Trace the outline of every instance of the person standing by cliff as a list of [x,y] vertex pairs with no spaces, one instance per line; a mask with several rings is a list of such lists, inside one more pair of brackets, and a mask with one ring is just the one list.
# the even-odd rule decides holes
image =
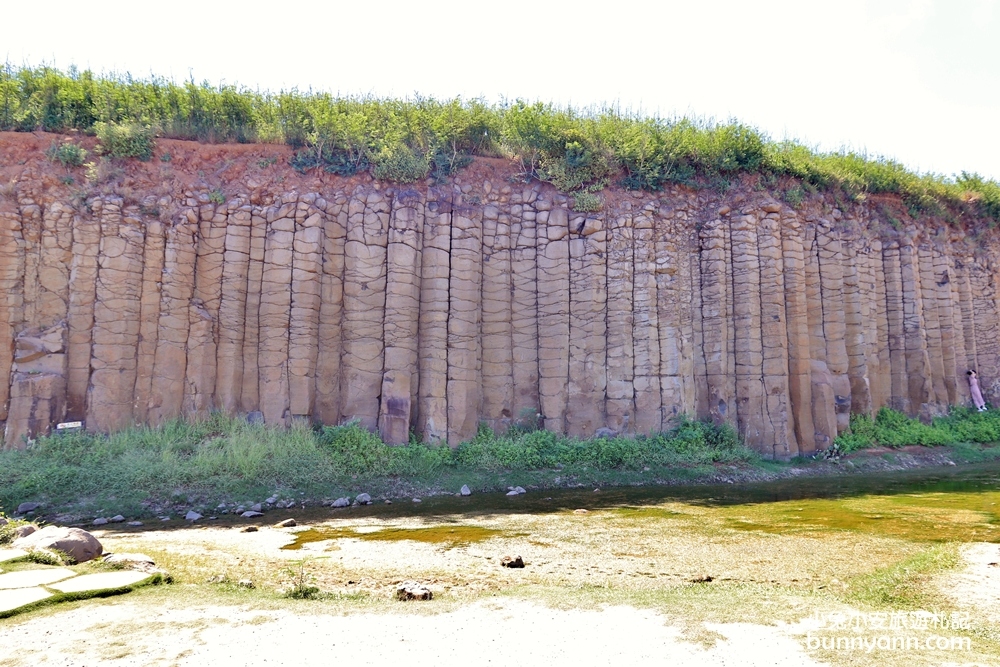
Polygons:
[[986,411],[985,402],[982,395],[978,380],[977,373],[973,370],[968,370],[967,374],[969,382],[972,399],[979,412]]

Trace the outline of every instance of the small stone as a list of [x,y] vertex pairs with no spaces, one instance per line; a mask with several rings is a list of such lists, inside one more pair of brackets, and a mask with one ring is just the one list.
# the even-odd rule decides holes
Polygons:
[[526,490],[522,487],[521,486],[517,486],[513,489],[519,494],[525,494]]
[[100,517],[93,520],[92,525],[96,526],[105,525],[109,523],[108,519],[101,517]]
[[29,512],[33,512],[42,506],[40,503],[32,502],[26,502],[19,504],[15,514],[24,514]]
[[113,517],[109,518],[108,521],[110,523],[120,523],[125,522],[125,517],[122,515],[118,514]]
[[160,516],[159,519],[164,522],[170,520],[170,517],[168,516]]
[[342,497],[337,499],[333,502],[331,506],[335,508],[340,508],[347,507],[351,505],[350,499],[346,497]]
[[7,519],[3,517],[0,517],[0,527],[9,523]]
[[403,601],[414,600],[431,600],[433,596],[432,592],[426,587],[413,581],[407,581],[399,584],[397,588],[396,595],[397,600]]
[[367,493],[361,493],[355,498],[355,502],[362,505],[367,505],[372,503],[371,496]]
[[501,566],[509,568],[524,568],[525,565],[521,556],[509,557],[511,556],[504,556],[500,562]]
[[262,512],[262,504],[260,503],[254,503],[249,509],[254,512],[258,512],[258,513]]
[[286,528],[295,527],[297,524],[294,518],[290,518],[285,520],[281,521],[276,524],[276,527],[282,528]]
[[225,510],[227,507],[228,506],[224,503],[222,503],[218,505],[216,509],[221,510]]
[[417,503],[423,502],[421,498],[416,498],[416,497],[412,499],[412,502]]
[[28,524],[17,527],[14,531],[17,538],[14,539],[22,538],[37,532],[38,528],[33,524]]
[[245,533],[249,533],[258,532],[258,527],[254,526],[247,526],[243,528],[242,528],[240,532]]
[[272,497],[267,498],[265,502],[268,504],[274,504],[277,502],[277,498],[274,496],[270,496]]
[[470,496],[472,492],[468,486],[469,485],[463,485],[460,490],[460,495],[465,496]]
[[389,499],[385,499],[384,502],[385,504],[390,505],[392,504],[392,501]]
[[246,512],[246,507],[242,505],[238,505],[234,511],[235,514],[242,514],[245,510]]
[[576,509],[572,512],[575,514],[587,514],[588,510],[587,509],[579,508],[580,509]]
[[237,585],[239,588],[250,589],[256,588],[255,587],[252,581],[248,579],[242,579],[237,582]]
[[597,488],[593,489],[594,494],[595,493],[597,493],[601,492],[601,490],[600,488]]
[[139,527],[144,525],[143,522],[139,521],[131,521],[127,522],[127,525],[131,527]]
[[249,424],[255,424],[259,425],[264,423],[264,417],[262,411],[253,411],[248,413],[246,419]]
[[507,496],[516,496],[520,494],[517,491],[513,490],[511,490],[506,493]]
[[249,510],[244,512],[240,516],[244,518],[253,518],[258,517],[264,515],[258,511]]
[[185,515],[185,520],[194,522],[202,518],[202,515],[197,512],[190,510]]

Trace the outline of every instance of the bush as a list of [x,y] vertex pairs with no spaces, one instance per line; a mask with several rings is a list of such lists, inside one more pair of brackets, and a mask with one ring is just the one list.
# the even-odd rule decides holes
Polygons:
[[93,126],[100,143],[97,148],[99,153],[115,158],[137,158],[142,161],[147,161],[151,159],[153,151],[155,134],[151,127],[136,123],[120,124],[113,122],[98,122]]
[[85,163],[88,151],[78,144],[66,138],[63,142],[54,142],[46,152],[46,156],[53,162],[58,162],[65,167],[80,167]]
[[430,164],[427,156],[421,154],[405,145],[387,145],[372,157],[372,174],[375,179],[403,183],[411,183],[427,177],[430,169]]
[[596,212],[601,210],[603,206],[603,201],[600,196],[589,192],[576,192],[573,197],[573,210],[579,212]]
[[837,437],[834,442],[842,453],[875,446],[898,447],[913,445],[935,446],[968,443],[1000,443],[1000,412],[993,410],[981,413],[968,408],[953,407],[947,416],[934,419],[929,425],[883,406],[873,419],[866,415],[852,415],[849,430]]

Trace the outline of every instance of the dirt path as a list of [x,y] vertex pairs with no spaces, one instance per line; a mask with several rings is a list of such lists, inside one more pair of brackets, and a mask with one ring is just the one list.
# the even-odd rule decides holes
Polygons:
[[707,629],[720,635],[712,648],[685,639],[679,629],[669,625],[655,612],[627,607],[609,607],[602,610],[557,610],[522,601],[502,599],[477,602],[443,614],[407,613],[334,615],[242,610],[225,607],[169,608],[150,614],[150,610],[130,603],[110,604],[32,620],[2,633],[0,666],[58,665],[62,667],[151,665],[293,665],[297,667],[341,665],[393,665],[411,663],[442,666],[499,665],[661,665],[792,666],[817,665],[785,628],[746,624],[710,624]]

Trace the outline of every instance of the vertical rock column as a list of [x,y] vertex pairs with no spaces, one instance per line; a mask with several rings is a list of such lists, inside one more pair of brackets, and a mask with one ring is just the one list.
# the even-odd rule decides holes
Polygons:
[[912,414],[917,414],[924,418],[929,418],[933,413],[933,391],[930,362],[928,356],[926,327],[924,318],[918,254],[912,238],[907,236],[899,249],[903,298],[903,318],[905,345],[905,354],[908,392]]
[[247,326],[247,305],[252,219],[251,205],[234,202],[235,208],[229,216],[226,231],[220,307],[217,358],[216,364],[217,370],[214,404],[216,408],[230,414],[234,414],[242,410],[241,398],[244,381],[244,349]]
[[692,301],[695,297],[691,280],[691,252],[684,223],[686,212],[681,209],[674,211],[661,211],[662,218],[655,227],[655,270],[659,343],[662,428],[669,428],[669,420],[682,414],[694,417],[695,410],[694,387],[694,356],[692,322]]
[[895,239],[887,239],[883,244],[883,262],[885,277],[886,313],[890,362],[890,374],[891,378],[889,408],[910,414],[910,400],[907,386],[903,299],[903,291],[900,260],[899,242]]
[[512,351],[512,296],[510,216],[497,206],[492,204],[485,207],[483,213],[482,345],[482,388],[480,416],[495,430],[501,431],[510,424],[513,417],[514,397]]
[[386,264],[390,206],[381,192],[355,192],[350,202],[345,258],[343,348],[341,375],[342,418],[347,420],[356,419],[367,429],[375,431],[378,425],[379,404],[384,364],[384,324],[386,293]]
[[259,340],[257,362],[259,408],[267,424],[287,425],[289,414],[289,334],[292,296],[291,289],[295,233],[295,213],[297,202],[293,199],[287,203],[278,202],[267,210],[268,233],[265,239],[259,312]]
[[481,378],[481,351],[480,342],[482,267],[482,210],[468,206],[456,205],[452,217],[451,260],[449,291],[448,342],[447,352],[448,370],[447,399],[448,421],[448,443],[455,446],[474,437],[478,429],[478,411],[480,404]]
[[69,285],[67,365],[67,417],[75,421],[84,419],[86,412],[86,396],[90,381],[90,366],[99,253],[101,233],[100,222],[89,215],[80,214],[73,219],[73,254]]
[[717,218],[703,225],[701,232],[701,276],[703,352],[705,359],[707,387],[708,415],[715,424],[735,421],[734,397],[729,391],[729,358],[732,354],[727,309],[728,292],[731,284],[727,279],[727,257],[726,236],[722,221]]
[[633,418],[635,409],[634,403],[633,288],[633,232],[631,215],[617,215],[606,220],[610,226],[607,253],[607,374],[606,407],[607,427],[616,430],[622,429],[626,418]]
[[811,358],[805,266],[802,231],[802,225],[795,213],[787,209],[782,209],[780,220],[785,307],[785,317],[788,346],[788,388],[791,411],[794,420],[796,440],[800,453],[806,455],[813,453],[817,447],[817,437],[812,415],[813,409],[811,370]]
[[[937,288],[933,255],[929,239],[915,247],[918,264],[918,270],[921,288],[921,309],[924,316],[926,343],[932,391],[931,402],[936,405],[935,411],[945,413],[948,403],[948,389],[945,377],[946,360],[942,332],[942,323],[938,308]],[[953,362],[954,349],[948,350]]]
[[[242,357],[242,384],[240,392],[241,410],[248,413],[259,410],[260,404],[259,388],[260,318],[266,239],[268,230],[267,213],[263,207],[253,206],[251,209],[247,280]],[[336,380],[339,386],[339,376]]]
[[163,225],[158,219],[148,219],[144,221],[145,227],[145,243],[141,293],[139,325],[139,341],[137,351],[137,371],[134,395],[133,417],[137,423],[147,423],[150,406],[158,335],[160,307],[162,298],[161,291],[164,263],[165,239]]
[[319,349],[318,337],[322,280],[323,216],[314,205],[316,195],[310,194],[303,197],[297,204],[293,249],[291,313],[289,321],[289,410],[291,418],[299,418],[306,421],[313,412],[315,397],[316,367]]
[[540,241],[537,259],[538,283],[538,311],[539,389],[541,409],[546,429],[558,433],[565,433],[568,398],[567,385],[570,373],[568,364],[570,307],[568,213],[562,205],[552,203],[550,211],[543,210],[551,203],[540,199],[536,205],[540,210],[538,216]]
[[188,361],[185,382],[183,413],[187,418],[206,419],[213,409],[217,366],[218,319],[221,299],[228,213],[226,208],[209,204],[201,204],[199,214],[199,231],[195,269],[194,297],[191,302],[189,313]]
[[833,436],[849,427],[851,403],[851,384],[849,374],[850,365],[846,344],[846,330],[844,300],[844,256],[839,231],[828,220],[820,220],[816,227],[816,243],[819,263],[820,291],[822,302],[822,333],[826,342],[826,363],[831,377],[837,429]]
[[380,399],[379,430],[382,440],[390,444],[404,444],[408,441],[411,422],[416,406],[412,404],[412,388],[419,384],[418,367],[418,338],[420,307],[421,240],[424,221],[424,204],[419,194],[414,191],[404,191],[397,194],[393,204],[389,228],[387,250],[387,276],[384,331],[385,357]]
[[40,240],[40,262],[38,273],[37,317],[32,323],[35,326],[48,327],[66,318],[68,311],[69,281],[72,262],[73,236],[73,210],[57,201],[47,206],[42,213]]
[[784,269],[780,219],[780,205],[770,204],[764,206],[763,215],[758,224],[757,236],[760,284],[760,334],[762,354],[763,411],[765,454],[784,461],[799,453],[789,392],[789,337],[786,323]]
[[418,425],[418,433],[428,442],[446,442],[448,434],[448,328],[451,237],[451,196],[444,192],[440,198],[430,200],[426,203],[422,239],[419,326],[420,353],[419,360]]
[[633,424],[636,433],[646,434],[659,432],[662,428],[662,415],[660,377],[659,327],[657,303],[655,225],[664,223],[654,216],[655,208],[651,203],[633,217],[634,242],[633,247],[633,334],[635,413]]
[[732,263],[733,323],[736,334],[734,338],[736,405],[739,430],[745,439],[747,445],[769,456],[773,456],[774,434],[764,415],[765,403],[763,379],[763,347],[761,336],[760,260],[758,254],[757,227],[757,216],[750,210],[741,215],[733,215],[730,226]]
[[94,318],[91,385],[88,393],[87,430],[102,432],[119,430],[132,424],[142,286],[144,237],[139,219],[123,216],[121,199],[95,200],[95,210],[100,202],[99,213],[102,227]]
[[514,392],[513,419],[528,418],[533,421],[536,414],[540,414],[538,363],[537,277],[536,213],[531,204],[537,196],[537,190],[526,188],[523,192],[512,195],[512,256],[511,260],[512,304],[512,357]]
[[[854,414],[871,414],[871,395],[868,364],[867,324],[875,321],[868,309],[872,299],[863,292],[867,269],[867,253],[859,238],[843,239],[842,247],[843,259],[843,293],[846,353],[848,358],[848,367],[847,371],[850,385],[850,412]],[[852,226],[857,230],[857,222]]]
[[592,437],[595,431],[605,424],[605,399],[607,379],[606,340],[607,278],[605,259],[607,244],[603,217],[576,215],[570,221],[571,235],[569,243],[570,255],[570,301],[569,374],[567,416],[567,433],[579,437]]
[[197,211],[189,209],[167,229],[159,315],[157,343],[151,392],[149,404],[148,419],[151,424],[157,425],[180,416],[184,393],[184,380],[186,376],[190,302],[193,296],[197,235]]
[[21,322],[23,310],[23,294],[21,290],[24,262],[24,248],[21,236],[21,219],[16,211],[0,210],[0,421],[5,421],[8,416],[10,393],[10,380],[14,354],[15,324]]
[[873,287],[873,302],[872,309],[875,319],[876,332],[873,339],[879,372],[872,375],[872,394],[873,412],[890,404],[892,393],[892,373],[887,292],[887,274],[884,263],[884,252],[882,240],[874,237],[871,241],[871,251],[869,255],[869,263],[871,267]]
[[340,417],[340,366],[342,338],[343,283],[347,221],[346,197],[338,194],[334,202],[317,202],[322,208],[325,203],[321,295],[319,329],[319,351],[317,360],[316,383],[315,418],[325,424],[336,424]]
[[819,243],[821,239],[817,233],[817,226],[814,221],[806,226],[804,244],[806,251],[804,255],[808,325],[811,354],[810,358],[812,414],[817,449],[825,449],[831,446],[838,433],[834,379],[827,362],[827,354],[831,347],[827,343],[825,329],[827,305],[823,300],[822,275],[821,271]]

